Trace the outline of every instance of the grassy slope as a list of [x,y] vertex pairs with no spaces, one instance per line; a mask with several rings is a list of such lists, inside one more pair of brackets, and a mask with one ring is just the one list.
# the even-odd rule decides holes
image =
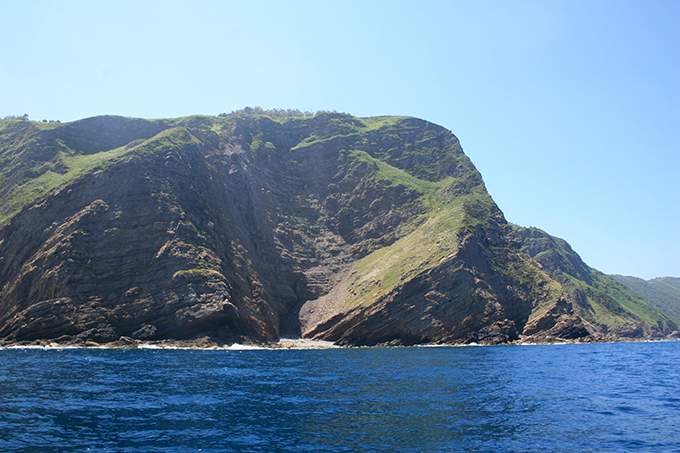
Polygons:
[[[148,140],[138,139],[108,149],[105,142],[100,143],[93,141],[83,143],[81,148],[69,145],[68,140],[74,126],[80,122],[68,123],[47,123],[16,120],[5,120],[0,122],[0,226],[5,224],[25,206],[41,198],[55,188],[63,185],[87,173],[111,165],[130,153],[150,149],[154,145],[165,145],[169,139],[168,133],[161,132],[158,137],[166,140],[162,143],[153,143]],[[177,146],[182,146],[186,137],[178,137]],[[96,135],[96,129],[90,128],[89,133]],[[92,153],[91,148],[103,149]],[[153,121],[135,120],[140,122],[153,123]],[[162,124],[158,128],[163,129],[169,126]],[[84,129],[83,124],[78,124],[79,128]]]
[[676,322],[680,324],[680,278],[674,278],[670,277],[658,278],[646,281],[640,278],[617,275],[611,275],[614,279],[627,286],[670,317]]
[[439,198],[446,189],[446,180],[438,186],[423,194],[429,205],[428,213],[424,214],[419,227],[390,246],[379,249],[360,260],[355,264],[348,282],[350,295],[346,303],[350,305],[372,301],[389,292],[403,282],[439,263],[441,259],[450,254],[456,247],[457,233],[462,225],[462,216],[460,212],[460,203]]
[[[0,228],[25,206],[39,200],[52,190],[88,173],[111,165],[126,157],[199,144],[199,140],[191,134],[188,127],[210,130],[217,122],[216,118],[200,116],[192,116],[169,120],[149,120],[114,117],[96,117],[69,123],[49,123],[15,120],[0,120]],[[114,118],[117,122],[125,121],[129,129],[137,125],[139,130],[125,130],[118,123],[106,128],[107,118]],[[87,140],[79,140],[80,134],[87,136]],[[116,142],[122,142],[117,146],[111,146]],[[102,139],[98,140],[100,130]]]
[[[4,224],[24,206],[46,195],[49,191],[99,167],[105,166],[112,162],[125,153],[125,149],[116,149],[107,152],[103,152],[91,155],[82,155],[59,152],[55,158],[64,166],[58,172],[48,169],[34,178],[27,178],[23,179],[8,190],[4,205],[0,209],[0,225]],[[1,175],[0,184],[7,186]]]

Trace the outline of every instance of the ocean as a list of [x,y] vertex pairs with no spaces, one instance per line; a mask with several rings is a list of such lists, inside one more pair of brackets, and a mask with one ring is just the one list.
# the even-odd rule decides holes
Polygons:
[[441,452],[680,452],[680,341],[520,346],[230,350],[104,349],[0,349],[0,452],[19,452]]

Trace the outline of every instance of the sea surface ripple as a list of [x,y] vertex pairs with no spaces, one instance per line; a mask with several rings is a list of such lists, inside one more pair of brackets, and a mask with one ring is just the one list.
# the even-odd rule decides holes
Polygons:
[[667,342],[533,346],[253,350],[71,349],[0,349],[0,451],[49,452],[53,451],[152,452],[270,452],[274,451],[365,452],[680,452],[680,342]]

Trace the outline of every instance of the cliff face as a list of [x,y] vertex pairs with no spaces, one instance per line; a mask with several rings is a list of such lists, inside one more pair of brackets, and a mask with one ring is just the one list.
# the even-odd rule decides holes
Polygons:
[[[11,342],[42,340],[111,342],[125,336],[141,340],[188,339],[207,336],[219,342],[271,341],[285,335],[324,339],[351,345],[484,342],[497,343],[518,340],[588,339],[604,335],[661,336],[677,329],[668,319],[640,317],[633,311],[619,313],[615,323],[583,309],[582,297],[539,258],[523,233],[508,225],[485,189],[481,178],[449,131],[422,120],[392,117],[361,119],[339,114],[323,114],[310,118],[271,118],[264,116],[193,117],[152,121],[103,116],[62,125],[9,121],[0,126],[0,183],[0,211],[6,218],[0,236],[0,339]],[[572,278],[591,284],[589,271],[576,270]],[[620,293],[607,302],[614,313],[622,302]],[[634,323],[635,329],[612,329],[625,323]]]

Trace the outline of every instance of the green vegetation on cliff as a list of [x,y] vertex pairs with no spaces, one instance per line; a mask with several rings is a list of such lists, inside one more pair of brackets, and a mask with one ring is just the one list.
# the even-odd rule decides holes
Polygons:
[[634,277],[617,275],[610,276],[634,291],[650,303],[671,317],[676,323],[680,324],[680,278],[666,277],[652,279],[646,281],[642,279]]
[[522,242],[522,248],[548,272],[551,277],[561,284],[564,289],[582,310],[584,320],[593,325],[606,326],[607,331],[626,334],[631,334],[647,325],[656,326],[662,329],[675,329],[674,322],[637,294],[611,277],[587,266],[563,239],[551,236],[539,229],[514,226],[515,230]]
[[200,115],[154,120],[104,116],[67,123],[38,123],[15,119],[0,122],[0,337],[13,341],[46,338],[111,341],[122,335],[140,339],[190,338],[205,335],[225,341],[272,341],[282,334],[311,336],[350,344],[394,344],[582,340],[628,337],[662,337],[677,329],[675,324],[624,286],[585,265],[566,243],[539,230],[509,226],[486,189],[481,177],[451,132],[431,123],[411,117],[360,118],[333,112],[268,111],[254,108],[213,117]]
[[[8,220],[25,206],[38,200],[54,189],[95,170],[105,168],[114,163],[129,152],[137,144],[144,141],[138,137],[148,138],[156,132],[163,130],[166,126],[155,126],[150,121],[110,117],[99,117],[70,123],[49,123],[26,121],[13,119],[0,121],[0,225],[6,224]],[[99,130],[105,125],[105,131]],[[112,119],[110,124],[108,118]]]

